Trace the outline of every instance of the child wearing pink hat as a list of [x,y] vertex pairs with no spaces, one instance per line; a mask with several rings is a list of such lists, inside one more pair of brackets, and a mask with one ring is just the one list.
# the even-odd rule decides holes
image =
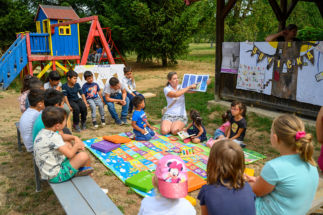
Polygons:
[[152,180],[154,186],[158,194],[157,196],[149,197],[144,198],[141,203],[141,207],[138,215],[165,215],[163,214],[172,215],[196,215],[195,209],[190,202],[185,199],[188,193],[187,169],[183,160],[179,156],[171,155],[167,155],[160,159],[157,165],[155,175]]

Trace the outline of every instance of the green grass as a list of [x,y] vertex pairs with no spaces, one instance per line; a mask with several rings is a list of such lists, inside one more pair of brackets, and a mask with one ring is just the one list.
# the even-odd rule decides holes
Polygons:
[[120,205],[121,206],[117,206],[122,213],[124,214],[125,212],[124,211],[124,207]]
[[17,189],[14,187],[12,188],[7,189],[7,191],[6,191],[8,194],[13,192]]
[[104,171],[104,175],[111,176],[115,174],[110,170],[106,171]]
[[0,153],[0,156],[4,156],[8,154],[8,152],[2,152],[4,153]]
[[4,165],[10,163],[8,162],[3,162],[0,164]]
[[133,189],[129,188],[127,192],[128,195],[135,194],[135,191]]
[[256,130],[258,131],[268,131],[266,132],[271,133],[271,128],[273,120],[272,118],[267,117],[263,116],[259,116],[256,114],[252,112],[248,114],[248,118],[251,117],[252,119],[252,123],[250,123],[250,126],[258,129]]

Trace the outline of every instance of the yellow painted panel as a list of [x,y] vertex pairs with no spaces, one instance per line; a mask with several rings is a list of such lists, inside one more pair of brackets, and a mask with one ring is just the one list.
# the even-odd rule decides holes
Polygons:
[[52,65],[52,61],[50,61],[49,64],[47,64],[45,68],[37,75],[37,79],[38,77],[40,79]]

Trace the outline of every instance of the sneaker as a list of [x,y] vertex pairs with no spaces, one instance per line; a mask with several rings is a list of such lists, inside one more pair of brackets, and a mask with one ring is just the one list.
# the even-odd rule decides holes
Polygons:
[[126,118],[127,117],[122,117],[121,120],[124,124],[128,124],[128,122]]
[[105,119],[101,119],[101,124],[104,125],[105,125]]
[[91,167],[83,167],[79,168],[77,173],[74,175],[75,177],[79,176],[83,176],[90,175],[92,172],[93,174],[94,169]]
[[133,134],[127,138],[130,138],[128,139],[135,140],[136,135],[134,134]]
[[121,126],[122,125],[125,123],[122,121],[118,118],[119,119],[115,119],[115,123]]
[[97,128],[98,126],[97,122],[96,121],[92,121],[94,127]]
[[77,131],[75,132],[81,132],[81,129],[78,123],[76,126],[75,124],[73,124],[73,128]]
[[213,142],[214,140],[215,139],[211,138],[206,142],[206,146],[210,148],[213,146]]
[[191,138],[186,138],[188,139],[184,139],[183,142],[185,143],[189,143],[191,140]]
[[246,146],[247,145],[242,143],[240,144],[241,148],[245,148]]
[[80,123],[82,124],[82,129],[85,130],[86,130],[86,122],[82,123],[84,122]]

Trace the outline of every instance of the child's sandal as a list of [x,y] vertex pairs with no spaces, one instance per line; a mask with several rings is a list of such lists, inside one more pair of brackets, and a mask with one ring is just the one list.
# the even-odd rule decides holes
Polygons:
[[82,176],[84,176],[89,175],[94,172],[94,169],[91,167],[81,167],[80,169],[79,167],[79,171],[75,174],[75,177]]

